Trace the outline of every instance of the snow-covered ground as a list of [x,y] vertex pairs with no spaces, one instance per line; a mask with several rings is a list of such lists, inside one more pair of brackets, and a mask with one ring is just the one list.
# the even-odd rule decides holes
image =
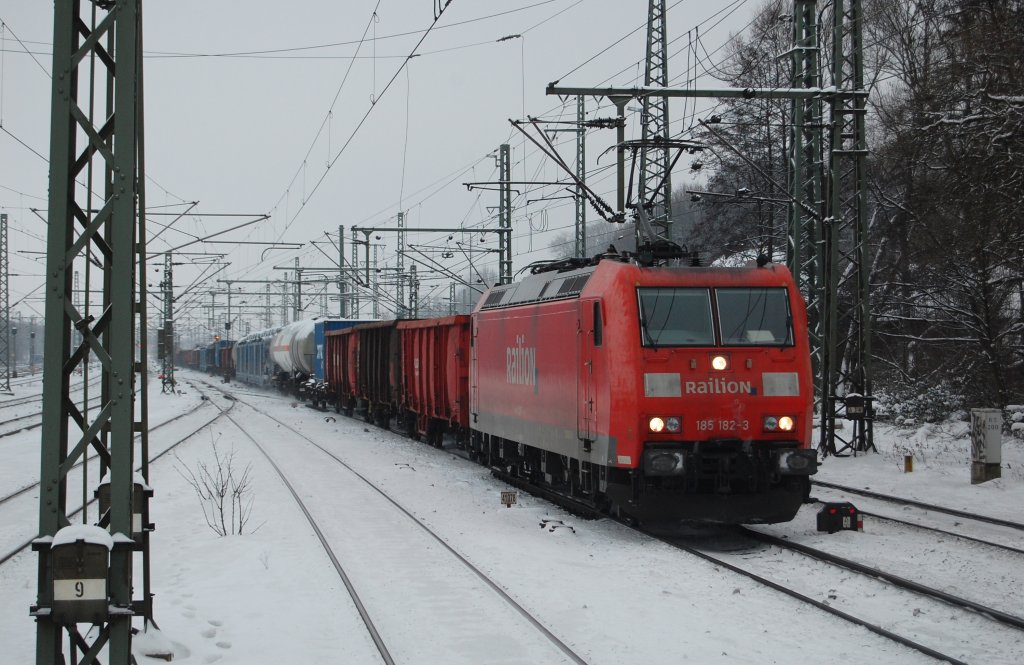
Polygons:
[[[447,553],[359,479],[324,453],[263,416],[261,411],[288,423],[338,457],[394,499],[490,577],[587,663],[917,663],[931,659],[608,520],[583,521],[525,494],[509,509],[500,504],[500,491],[509,489],[484,469],[453,455],[343,417],[313,411],[287,400],[233,386],[241,401],[231,410],[288,475],[318,521],[399,663],[558,663],[570,661],[514,612],[502,612],[495,592],[467,576]],[[289,492],[264,457],[231,421],[221,419],[152,467],[152,561],[155,616],[179,663],[373,663],[381,661],[337,574]],[[966,424],[952,423],[909,430],[876,425],[877,454],[827,459],[817,478],[1018,521],[1024,504],[1024,446],[1019,439],[1004,438],[1003,479],[971,486]],[[1020,617],[1024,610],[1017,594],[1024,557],[993,555],[981,547],[975,569],[963,563],[971,554],[951,538],[943,541],[866,520],[864,533],[818,534],[812,526],[817,506],[807,505],[792,524],[767,527],[769,531],[857,558],[875,550],[885,570],[897,561],[924,583],[949,580],[949,588],[965,595],[991,590],[994,597],[978,599]],[[236,470],[251,464],[253,510],[246,535],[220,537],[208,528],[187,472],[212,461],[214,442],[220,452],[233,451]],[[932,613],[933,626],[956,636],[957,648],[947,652],[968,662],[1013,663],[1024,661],[1024,646],[973,634],[990,629],[986,619],[955,621],[950,612],[909,605],[883,591],[870,619],[899,631],[912,613]],[[27,552],[0,568],[0,663],[33,663],[35,631],[27,610],[36,593],[36,555]],[[767,565],[807,580],[807,595],[841,605],[845,579],[824,579],[796,555],[784,554]],[[183,396],[151,395],[150,420],[157,423],[194,405],[199,393],[183,383]],[[837,492],[815,489],[821,499],[844,499],[881,513],[886,507]],[[0,446],[29,446],[39,430],[0,440]],[[1022,548],[1013,535],[993,530],[979,535]],[[35,515],[25,524],[0,523],[0,530],[33,533]],[[38,475],[38,459],[25,459],[19,471],[23,479]],[[576,529],[541,529],[544,517],[559,518]],[[176,433],[156,431],[150,441],[157,449]],[[902,473],[904,454],[915,454],[915,472]],[[738,552],[734,556],[764,562],[765,552]],[[211,399],[226,409],[232,402],[211,393]]]

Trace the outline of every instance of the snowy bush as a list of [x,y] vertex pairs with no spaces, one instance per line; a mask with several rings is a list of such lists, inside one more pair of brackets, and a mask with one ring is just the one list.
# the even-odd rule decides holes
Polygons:
[[1024,405],[1008,405],[1005,409],[1007,419],[1009,422],[1010,433],[1016,438],[1024,440]]
[[921,422],[932,423],[946,421],[959,415],[968,413],[964,397],[955,386],[945,382],[932,386],[919,382],[903,382],[895,385],[889,385],[876,391],[875,414],[878,420],[906,426],[914,426]]

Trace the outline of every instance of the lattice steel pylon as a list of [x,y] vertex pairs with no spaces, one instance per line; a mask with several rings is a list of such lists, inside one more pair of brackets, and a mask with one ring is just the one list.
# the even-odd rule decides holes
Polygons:
[[401,211],[397,213],[397,223],[399,230],[397,234],[397,240],[396,255],[398,280],[396,286],[396,318],[403,318],[406,314],[405,294],[403,281],[405,276],[404,265],[405,241],[405,214]]
[[[791,99],[791,113],[789,159],[789,222],[787,252],[787,263],[807,303],[810,345],[815,376],[820,376],[824,351],[822,326],[824,318],[822,219],[824,215],[822,180],[824,167],[822,154],[823,100],[815,95]],[[792,89],[821,89],[820,55],[816,8],[817,0],[793,0],[793,43],[791,53]],[[816,409],[820,412],[824,393],[820,388],[816,393]]]
[[359,259],[358,250],[358,241],[357,229],[353,227],[351,230],[351,257],[350,261],[353,274],[353,281],[351,314],[352,318],[359,318],[360,312],[360,304],[358,280]]
[[[671,233],[671,193],[669,133],[669,98],[650,95],[641,98],[642,147],[640,153],[638,204],[648,206],[648,218],[655,232],[660,231],[665,238],[669,238]],[[669,82],[666,13],[666,0],[649,0],[646,59],[644,86],[667,87]]]
[[10,338],[9,284],[8,241],[8,215],[0,212],[0,392],[11,393],[10,379],[11,375]]
[[[144,252],[137,251],[144,242],[143,189],[141,0],[55,0],[54,19],[49,201],[47,236],[46,313],[39,519],[39,536],[33,544],[39,555],[38,594],[32,613],[37,622],[37,665],[63,663],[66,633],[73,663],[92,663],[101,647],[107,650],[106,662],[118,665],[131,663],[132,617],[144,615],[150,598],[137,603],[132,596],[133,557],[138,546],[133,536],[134,434],[146,430],[145,400],[137,373],[144,379],[145,359],[136,358],[136,325],[144,332]],[[95,630],[79,633],[75,617],[62,619],[53,612],[55,603],[74,603],[75,594],[55,584],[54,554],[49,547],[58,531],[71,523],[68,507],[68,473],[91,447],[109,473],[109,509],[101,520],[115,537],[107,571],[106,591],[99,604],[106,609]],[[76,260],[86,260],[90,250],[100,259],[103,300],[99,318],[84,318],[74,305],[72,277]],[[87,418],[69,396],[70,377],[85,361],[88,349],[100,363],[101,403]],[[92,99],[108,100],[95,119]],[[71,329],[82,332],[82,344],[73,347]],[[144,476],[147,471],[145,441],[141,461]],[[135,422],[137,392],[142,418]],[[101,71],[98,77],[91,74],[93,64]],[[145,570],[148,551],[142,551]]]
[[498,161],[500,186],[499,187],[499,227],[502,231],[499,235],[499,284],[512,284],[512,241],[511,232],[512,228],[511,215],[512,217],[510,144],[501,144],[499,148]]
[[176,386],[174,360],[174,327],[173,323],[174,313],[173,286],[173,256],[170,251],[164,254],[164,270],[163,293],[164,301],[163,324],[161,332],[162,342],[160,346],[161,366],[161,393],[176,394]]
[[[833,85],[839,93],[832,105],[825,218],[823,223],[825,296],[824,303],[824,350],[821,376],[824,405],[821,414],[821,449],[828,455],[850,450],[854,453],[873,449],[872,382],[870,360],[870,328],[869,257],[866,188],[866,97],[864,93],[863,16],[861,0],[833,0],[833,36],[832,71]],[[834,424],[837,418],[846,418],[854,424],[848,437]]]
[[574,257],[583,259],[586,255],[586,246],[587,202],[584,191],[586,176],[586,151],[585,100],[584,96],[577,96],[576,158],[575,162],[577,183],[575,197],[575,234]]

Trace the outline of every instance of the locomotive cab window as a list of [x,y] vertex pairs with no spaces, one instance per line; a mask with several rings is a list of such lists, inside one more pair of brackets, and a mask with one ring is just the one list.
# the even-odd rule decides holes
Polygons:
[[713,346],[715,342],[709,290],[705,288],[639,288],[638,293],[639,309],[643,346]]
[[793,344],[793,339],[788,294],[785,288],[718,288],[716,292],[716,296],[722,344],[728,346],[787,346]]

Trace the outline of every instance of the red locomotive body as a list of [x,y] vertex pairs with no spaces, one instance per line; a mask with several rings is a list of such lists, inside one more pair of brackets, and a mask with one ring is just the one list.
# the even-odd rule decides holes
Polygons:
[[492,288],[473,314],[471,381],[471,453],[513,473],[565,488],[582,499],[646,521],[776,522],[792,519],[809,489],[809,475],[816,470],[816,455],[809,447],[812,422],[812,386],[805,307],[789,271],[781,266],[738,268],[647,268],[606,259],[594,267],[531,276],[519,283]]
[[397,328],[400,347],[401,379],[400,404],[407,433],[418,438],[422,436],[431,444],[440,447],[445,431],[453,431],[458,442],[465,439],[469,424],[469,389],[468,385],[470,336],[470,317],[464,315],[436,319],[398,321]]
[[327,384],[329,395],[333,398],[336,411],[352,416],[356,402],[359,396],[357,372],[358,346],[359,335],[351,328],[325,332],[325,380]]

